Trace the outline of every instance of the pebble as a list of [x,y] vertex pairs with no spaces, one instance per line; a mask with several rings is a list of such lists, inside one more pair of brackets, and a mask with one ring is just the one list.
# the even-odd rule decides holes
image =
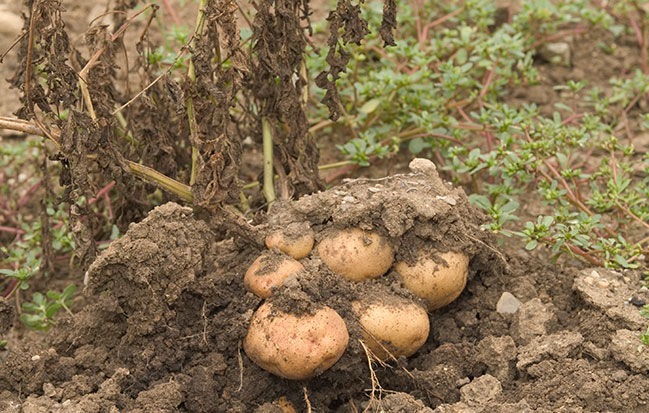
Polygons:
[[569,66],[571,62],[571,52],[570,45],[566,42],[552,42],[550,43],[546,43],[541,47],[539,51],[539,55],[546,61],[551,63],[565,66]]
[[504,292],[501,296],[497,303],[496,310],[498,313],[505,314],[512,314],[517,312],[521,304],[520,300],[518,300],[515,296],[508,292]]
[[431,174],[435,174],[436,170],[437,169],[435,165],[431,160],[422,158],[414,158],[409,164],[409,169],[414,173]]
[[608,280],[604,279],[600,279],[597,283],[597,285],[598,287],[603,289],[608,288],[610,284]]
[[457,202],[454,198],[447,196],[437,196],[436,199],[442,200],[449,204],[453,206],[457,204]]

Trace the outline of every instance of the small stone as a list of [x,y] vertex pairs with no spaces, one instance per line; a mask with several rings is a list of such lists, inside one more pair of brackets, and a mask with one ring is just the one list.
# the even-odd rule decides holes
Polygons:
[[422,158],[414,158],[409,164],[409,169],[414,173],[420,173],[429,175],[436,174],[436,168],[435,164],[431,160]]
[[595,278],[599,278],[600,276],[600,274],[595,270],[593,270],[590,274],[591,276]]
[[604,289],[609,287],[610,283],[608,280],[604,279],[600,279],[597,283],[597,287]]
[[369,191],[373,193],[376,193],[381,191],[381,189],[379,188],[373,187],[369,187],[368,190]]
[[348,195],[343,198],[343,202],[351,203],[355,203],[357,199],[350,195]]
[[546,43],[541,47],[539,51],[539,55],[545,60],[550,63],[565,66],[569,66],[571,63],[571,52],[570,45],[566,42],[552,42],[550,43]]
[[645,301],[635,296],[634,296],[630,299],[630,303],[635,306],[637,307],[641,307],[645,305],[646,303]]
[[454,198],[447,196],[437,196],[436,199],[442,200],[450,205],[454,206],[455,204],[456,206],[457,202]]
[[583,281],[588,285],[591,286],[594,284],[594,279],[592,277],[588,276],[586,277],[585,277]]
[[37,361],[40,360],[41,357],[39,355],[35,355],[31,357],[32,362],[33,361]]
[[496,310],[498,313],[505,314],[511,314],[516,313],[519,308],[521,303],[515,296],[508,292],[504,292],[501,296],[497,303]]

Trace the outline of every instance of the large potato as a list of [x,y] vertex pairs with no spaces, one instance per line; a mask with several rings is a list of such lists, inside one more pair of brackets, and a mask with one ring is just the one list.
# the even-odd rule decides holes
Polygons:
[[244,285],[247,290],[252,292],[262,298],[269,298],[272,294],[272,288],[280,286],[287,277],[304,269],[301,263],[286,255],[270,251],[263,254],[254,261],[248,269],[244,277]]
[[403,278],[404,286],[426,301],[430,310],[438,309],[452,302],[459,296],[466,285],[467,280],[469,259],[466,254],[454,252],[431,252],[427,253],[419,251],[418,261],[412,266],[404,262],[400,262],[395,265],[395,269]]
[[378,302],[364,302],[356,301],[351,304],[358,317],[363,330],[364,343],[380,360],[387,360],[390,354],[397,358],[401,356],[409,356],[415,353],[427,340],[430,327],[428,315],[425,309],[419,305],[407,299],[398,297],[390,297],[389,300]]
[[270,249],[276,248],[298,260],[307,256],[313,248],[314,242],[314,233],[308,222],[303,222],[299,223],[293,223],[284,228],[278,229],[272,232],[266,237],[265,242],[266,246]]
[[326,370],[336,363],[343,354],[348,344],[349,337],[345,322],[334,310],[329,307],[320,308],[314,315],[303,315],[297,316],[273,309],[273,304],[266,302],[253,315],[247,336],[244,341],[244,349],[249,358],[262,368],[274,374],[287,379],[298,380],[309,378]]
[[317,247],[318,253],[324,263],[334,272],[351,280],[358,281],[375,278],[385,274],[392,264],[394,259],[393,250],[386,239],[377,233],[364,231],[357,228],[352,228],[336,232],[322,240]]

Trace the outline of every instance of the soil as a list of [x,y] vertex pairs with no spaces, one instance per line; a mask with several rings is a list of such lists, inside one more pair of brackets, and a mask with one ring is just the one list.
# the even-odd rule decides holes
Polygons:
[[[431,163],[421,160],[406,166],[410,160],[379,162],[369,177],[345,181],[341,185],[291,201],[277,202],[265,221],[243,227],[244,237],[234,238],[199,211],[173,203],[161,205],[98,256],[82,280],[74,271],[67,275],[72,282],[84,285],[84,299],[75,303],[74,316],[63,315],[50,333],[26,333],[17,325],[9,329],[15,316],[12,304],[0,300],[0,331],[10,342],[0,354],[0,412],[283,412],[289,402],[297,411],[334,412],[384,411],[389,412],[644,412],[649,410],[649,350],[638,339],[648,324],[638,311],[649,299],[639,272],[584,267],[569,261],[557,266],[517,248],[504,248],[479,226],[487,218],[468,204],[464,191],[444,183]],[[419,302],[403,285],[394,269],[374,281],[356,283],[330,272],[315,250],[301,262],[307,270],[289,278],[270,300],[284,311],[300,315],[325,304],[340,313],[347,325],[351,341],[344,355],[332,368],[309,380],[294,381],[278,378],[255,365],[241,348],[252,316],[263,300],[245,290],[242,278],[250,264],[264,251],[263,240],[271,229],[308,221],[318,241],[331,230],[355,227],[383,234],[395,252],[397,261],[413,262],[419,248],[460,251],[471,257],[468,285],[457,301],[430,313],[430,338],[415,355],[385,364],[369,363],[359,339],[363,336],[350,303],[355,300],[390,300],[394,295]],[[597,46],[605,34],[591,33],[571,39],[571,66],[563,67],[537,62],[543,79],[537,87],[513,91],[511,103],[536,102],[543,113],[552,113],[554,104],[565,98],[552,86],[570,79],[584,79],[606,90],[608,78],[638,64],[637,46],[621,41],[611,56]],[[7,115],[18,105],[11,97],[0,106]],[[4,79],[15,69],[11,64],[0,66]],[[508,308],[502,307],[506,292],[515,297]],[[537,216],[540,205],[528,206],[529,216]],[[80,6],[71,8],[84,17],[90,12]],[[5,6],[16,14],[21,9],[12,2]],[[2,31],[3,46],[14,37]]]

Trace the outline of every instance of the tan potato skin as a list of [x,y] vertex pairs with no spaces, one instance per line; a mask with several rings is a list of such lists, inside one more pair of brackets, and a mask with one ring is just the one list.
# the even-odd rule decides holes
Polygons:
[[341,230],[331,236],[324,239],[317,246],[318,253],[324,263],[334,272],[351,280],[358,281],[376,278],[386,273],[393,263],[394,257],[393,251],[386,239],[377,233],[365,231],[357,228]]
[[468,272],[469,257],[465,254],[453,252],[444,252],[438,254],[448,263],[448,267],[441,260],[438,264],[432,257],[424,255],[420,251],[418,261],[413,267],[404,262],[400,262],[395,265],[395,269],[403,278],[404,286],[426,301],[428,305],[428,310],[434,310],[442,307],[454,301],[461,293],[466,285]]
[[352,307],[359,317],[359,322],[363,328],[364,343],[380,360],[388,360],[390,353],[396,358],[403,356],[409,356],[415,353],[426,341],[429,335],[430,325],[428,315],[425,309],[410,300],[405,299],[400,303],[378,303],[364,304],[357,301],[352,303]]
[[287,277],[304,269],[301,263],[287,256],[281,263],[276,270],[269,273],[258,275],[257,273],[262,267],[261,263],[264,256],[263,254],[251,264],[244,276],[244,286],[248,291],[252,292],[261,298],[267,298],[272,296],[272,287],[280,286]]
[[288,239],[281,230],[274,231],[266,237],[265,242],[266,246],[270,249],[277,248],[297,260],[301,259],[309,255],[314,245],[315,239],[313,230],[309,227],[307,231],[300,237],[294,240]]
[[326,370],[335,364],[343,354],[348,344],[349,337],[345,322],[334,310],[329,307],[320,308],[313,316],[304,315],[300,317],[280,312],[273,312],[272,304],[267,302],[260,306],[253,316],[247,336],[244,341],[243,346],[248,357],[260,367],[276,375],[287,379],[296,380],[306,379]]

